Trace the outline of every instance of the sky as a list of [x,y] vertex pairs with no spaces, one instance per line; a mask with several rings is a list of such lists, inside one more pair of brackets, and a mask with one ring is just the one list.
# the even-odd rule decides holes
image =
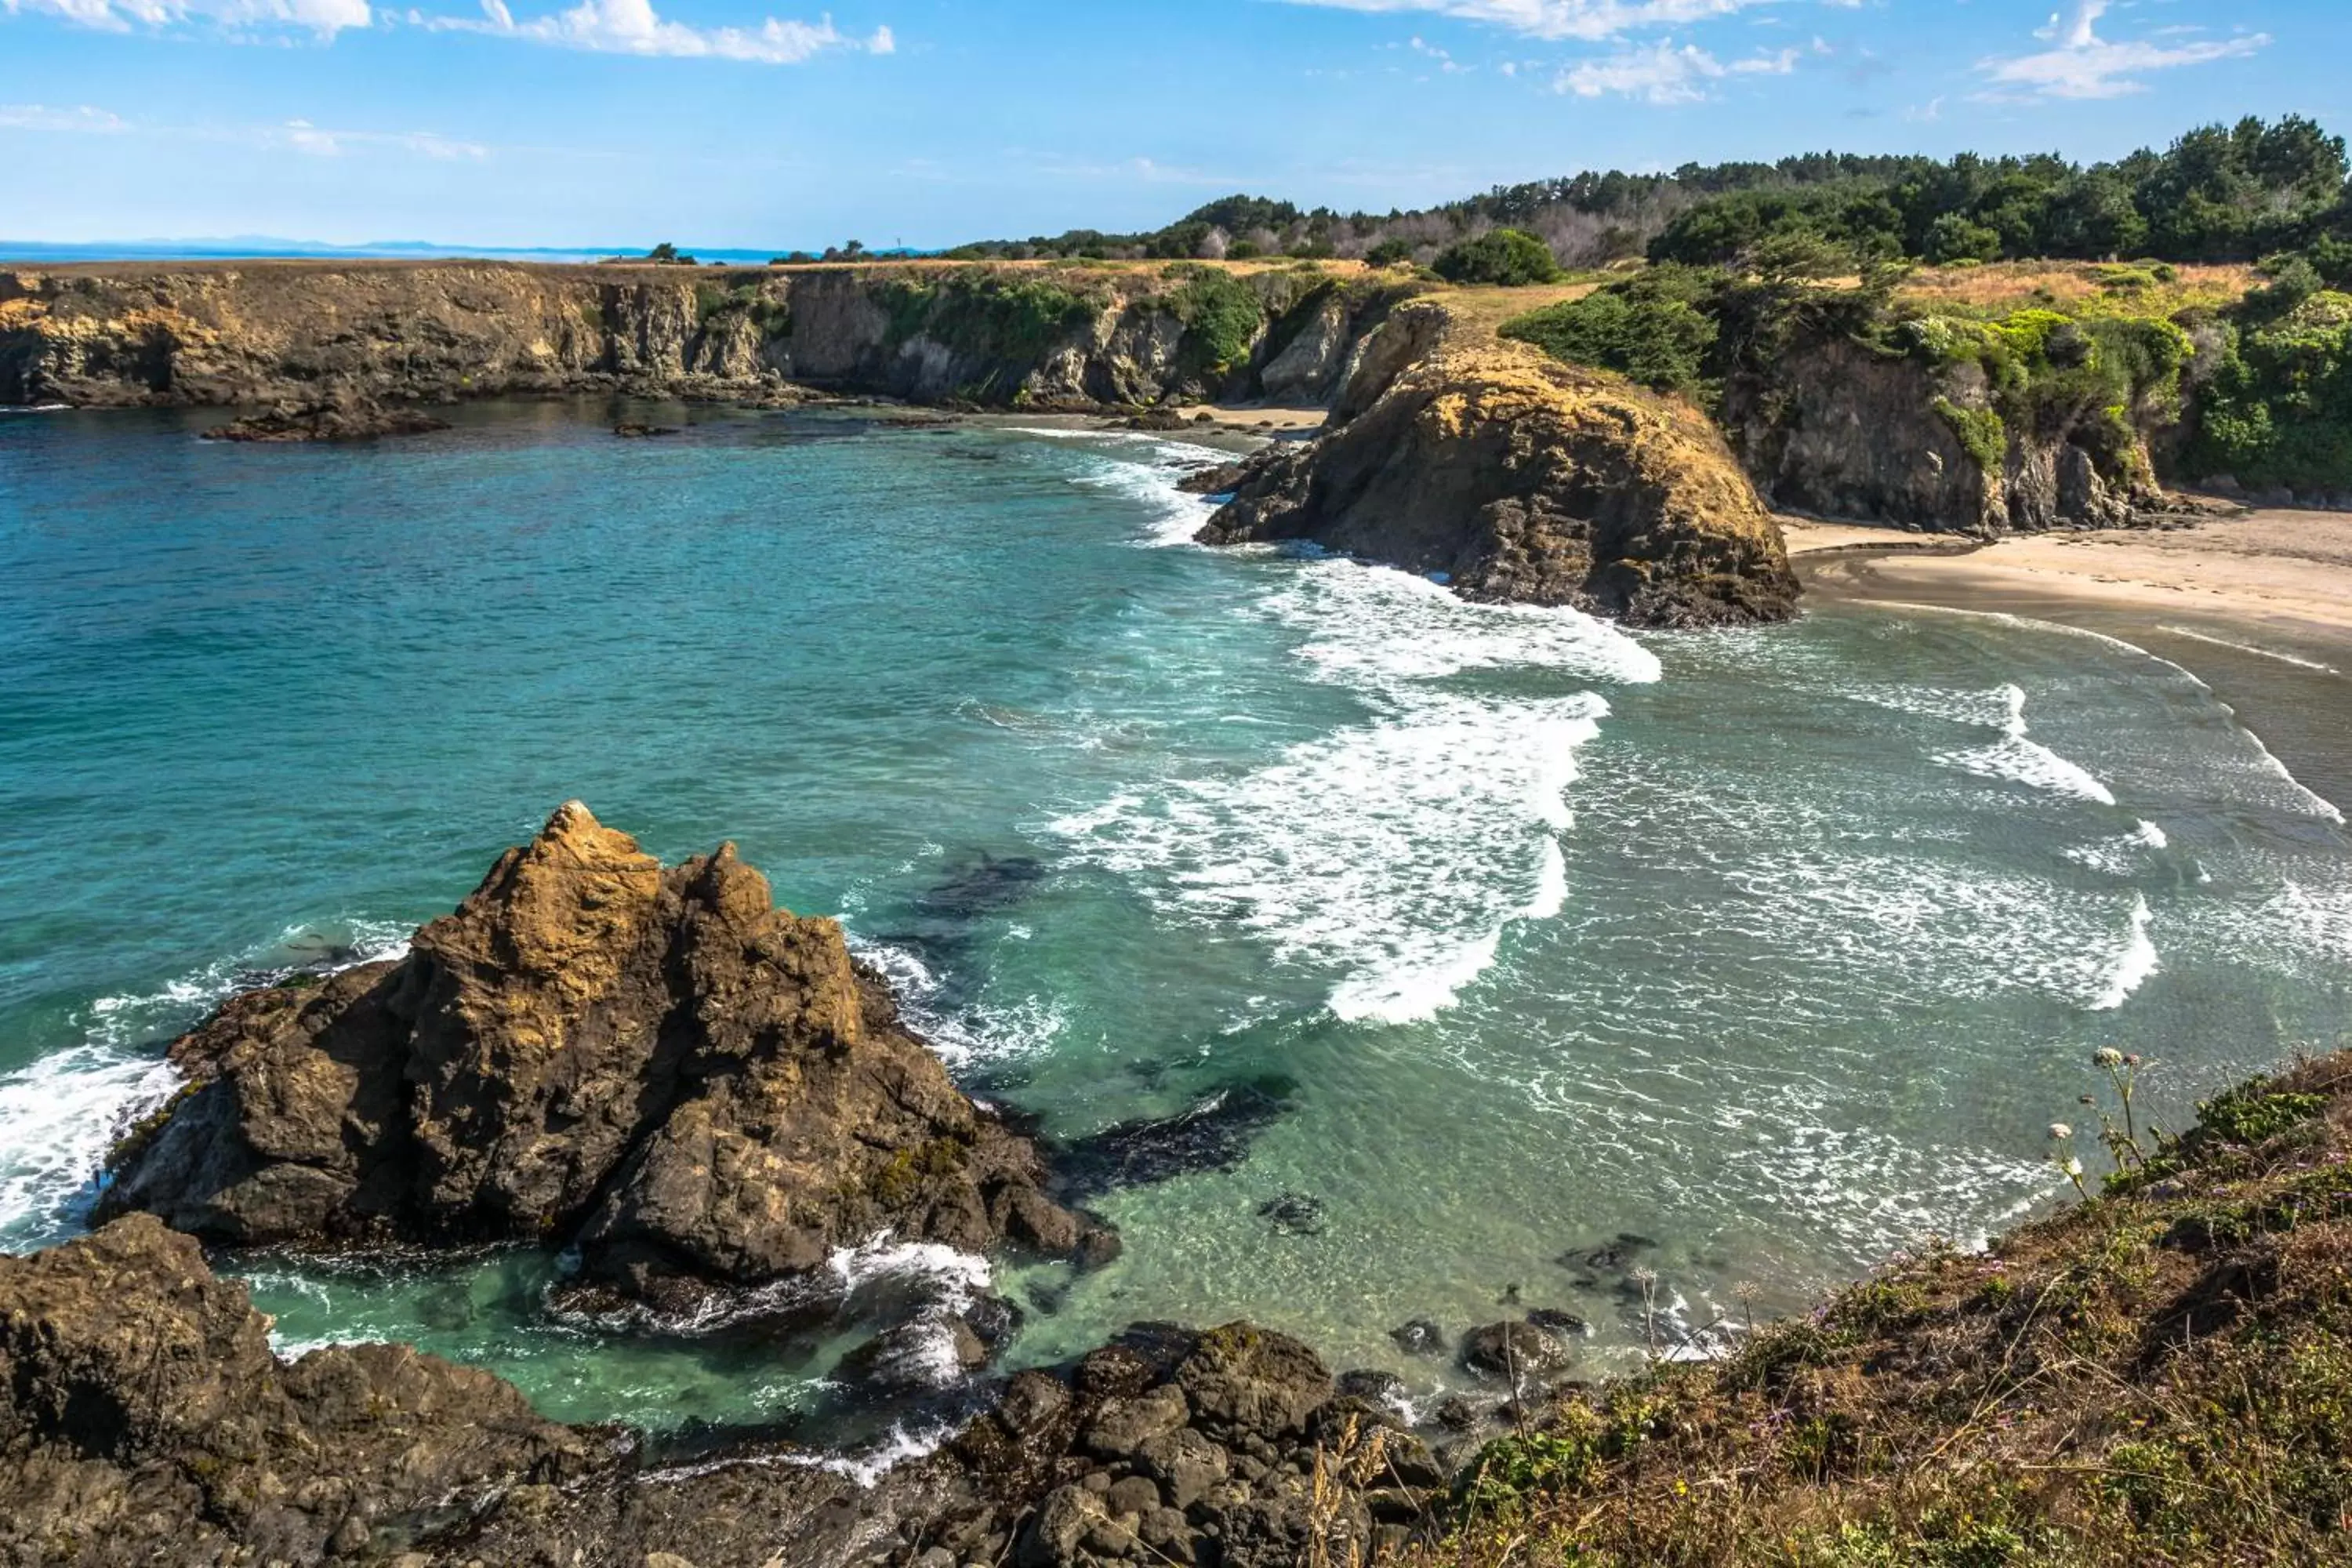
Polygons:
[[1812,151],[2125,153],[2210,121],[2300,112],[2352,133],[2352,0],[835,0],[829,12],[788,0],[0,0],[0,238],[71,242],[264,235],[341,243],[413,240],[490,247],[817,247],[845,241],[935,247],[973,238],[1157,227],[1211,197],[1243,191],[1350,210],[1411,206],[1584,168],[1646,169]]

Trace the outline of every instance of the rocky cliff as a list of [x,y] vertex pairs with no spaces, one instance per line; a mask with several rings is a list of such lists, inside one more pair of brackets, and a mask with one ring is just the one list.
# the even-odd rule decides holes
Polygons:
[[205,1241],[233,1246],[533,1241],[577,1247],[584,1286],[680,1316],[709,1317],[765,1287],[811,1275],[833,1252],[881,1233],[979,1252],[1007,1242],[1043,1254],[1099,1258],[1115,1245],[1106,1231],[1051,1199],[1038,1151],[959,1092],[934,1055],[898,1024],[885,985],[853,964],[837,925],[776,909],[767,883],[728,847],[668,869],[572,802],[530,845],[509,851],[457,911],[421,929],[407,957],[236,997],[171,1048],[188,1089],[116,1153],[105,1212],[147,1211]]
[[1442,299],[1403,305],[1365,347],[1321,437],[1306,445],[1275,447],[1211,481],[1234,492],[1200,534],[1210,544],[1298,539],[1442,578],[1470,598],[1571,605],[1649,626],[1696,626],[1778,620],[1794,613],[1797,587],[1778,528],[1711,424],[1693,408],[1650,394],[1616,376],[1565,364],[1523,346],[1499,342],[1459,320]]
[[325,392],[396,402],[618,388],[718,395],[773,389],[786,381],[935,402],[1085,407],[1154,403],[1173,395],[1318,398],[1338,381],[1348,350],[1399,297],[1399,288],[1284,267],[1229,273],[1195,267],[1109,269],[905,264],[786,268],[253,261],[0,269],[0,403],[104,405],[308,404]]
[[2000,386],[1979,359],[1903,351],[1852,334],[1830,331],[1794,344],[1767,374],[1741,374],[1727,383],[1720,416],[1724,430],[1759,489],[1776,507],[1817,516],[1987,537],[2008,532],[2122,526],[2168,510],[2150,458],[2150,442],[2179,414],[2177,404],[2080,376],[2072,385],[2063,377],[2084,365],[2040,366],[2042,387],[2023,367],[2010,366],[2024,385]]

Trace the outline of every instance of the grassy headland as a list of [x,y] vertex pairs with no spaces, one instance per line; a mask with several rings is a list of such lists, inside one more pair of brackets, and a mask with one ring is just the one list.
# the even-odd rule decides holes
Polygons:
[[[2154,1136],[2109,1095],[2102,1138],[2086,1126],[2053,1139],[2053,1160],[2115,1167],[2080,1177],[2087,1201],[2011,1232],[1981,1254],[1931,1247],[1833,1297],[1810,1316],[1759,1327],[1726,1361],[1670,1365],[1526,1413],[1516,1431],[1487,1445],[1456,1485],[1451,1530],[1412,1560],[1428,1565],[1768,1563],[1793,1568],[1996,1567],[2006,1564],[2258,1564],[2352,1561],[2352,1055],[2345,1053],[2219,1095],[2184,1138]],[[2127,1087],[2138,1064],[2108,1061],[2105,1076]]]

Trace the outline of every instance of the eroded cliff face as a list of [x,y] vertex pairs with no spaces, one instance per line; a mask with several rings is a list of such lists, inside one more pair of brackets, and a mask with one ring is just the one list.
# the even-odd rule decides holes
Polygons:
[[[323,391],[392,403],[614,388],[718,395],[774,390],[790,382],[926,402],[1083,408],[1150,404],[1178,395],[1320,399],[1339,382],[1349,346],[1379,322],[1398,289],[1279,270],[1237,275],[1218,320],[1195,308],[1182,272],[895,266],[781,268],[541,266],[467,262],[334,264],[259,262],[0,270],[0,403],[118,405],[249,405],[311,401]],[[1256,313],[1255,330],[1238,331],[1232,306]]]
[[2120,446],[2105,423],[2061,412],[2032,421],[2001,421],[1981,368],[1968,362],[1937,368],[1842,336],[1798,346],[1766,377],[1738,376],[1727,387],[1721,418],[1727,436],[1760,491],[1777,507],[1816,516],[1983,537],[2009,532],[2122,526],[2165,505],[2151,479],[2147,424],[2135,418],[2130,438]]
[[530,845],[509,851],[458,910],[421,929],[407,958],[343,972],[313,987],[278,987],[238,995],[172,1048],[191,1086],[160,1121],[118,1152],[106,1213],[146,1210],[186,1232],[228,1246],[536,1241],[577,1247],[585,1285],[677,1317],[725,1310],[756,1289],[816,1272],[835,1251],[883,1233],[978,1253],[1007,1242],[1050,1256],[1108,1257],[1108,1234],[1052,1200],[1036,1148],[964,1097],[924,1045],[899,1026],[886,988],[854,965],[836,924],[776,909],[764,879],[726,847],[667,869],[572,802]]
[[1573,606],[1651,626],[1697,626],[1769,621],[1794,614],[1797,589],[1778,527],[1705,416],[1606,374],[1584,370],[1462,328],[1441,300],[1404,305],[1369,344],[1332,412],[1332,428],[1311,443],[1269,449],[1224,479],[1235,492],[1200,534],[1210,544],[1297,539],[1444,579],[1471,598]]

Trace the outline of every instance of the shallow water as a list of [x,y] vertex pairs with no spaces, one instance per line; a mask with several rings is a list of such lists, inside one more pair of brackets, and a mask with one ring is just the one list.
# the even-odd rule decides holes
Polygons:
[[[1108,1270],[1000,1269],[1028,1317],[1013,1358],[1055,1358],[1133,1320],[1260,1318],[1430,1392],[1446,1369],[1403,1356],[1386,1331],[1421,1314],[1455,1330],[1535,1306],[1587,1317],[1596,1362],[1631,1353],[1650,1331],[1630,1268],[1654,1268],[1665,1337],[1726,1312],[1741,1280],[1779,1309],[1932,1234],[1974,1238],[2054,1193],[2041,1129],[2076,1111],[2097,1045],[2146,1052],[2159,1120],[2229,1077],[2343,1037],[2352,1014],[2352,838],[2191,676],[2125,643],[2006,616],[1830,605],[1795,626],[1735,634],[1633,637],[1571,613],[1473,606],[1400,573],[1181,543],[1205,508],[1171,489],[1183,450],[1150,438],[698,410],[687,435],[620,442],[580,407],[474,409],[448,434],[359,449],[214,447],[180,416],[41,414],[0,427],[0,1245],[24,1248],[70,1233],[110,1133],[170,1089],[159,1043],[256,971],[389,952],[570,795],[672,859],[732,837],[793,909],[841,913],[975,1092],[1039,1118],[1128,1237]],[[516,1255],[417,1274],[259,1260],[249,1278],[286,1345],[389,1334],[496,1367],[559,1415],[648,1423],[782,1418],[814,1401],[847,1338],[651,1343],[551,1321],[536,1304],[552,1261]],[[1098,1134],[1199,1110],[1188,1140]]]

